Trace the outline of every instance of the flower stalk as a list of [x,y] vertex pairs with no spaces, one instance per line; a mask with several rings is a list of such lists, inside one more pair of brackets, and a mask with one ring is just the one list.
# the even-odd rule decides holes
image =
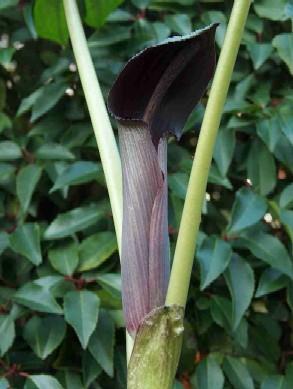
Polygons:
[[201,217],[201,213],[206,191],[209,170],[212,158],[214,146],[232,74],[244,29],[251,1],[252,0],[235,0],[233,7],[224,42],[218,62],[202,124],[189,181],[174,257],[168,290],[166,301],[167,306],[175,304],[185,307],[186,303],[195,251],[197,235],[199,228]]
[[109,118],[95,70],[89,51],[83,27],[81,22],[76,0],[63,0],[65,14],[70,36],[73,50],[83,89],[94,131],[102,164],[110,200],[118,244],[120,248],[122,229],[122,175],[120,158],[116,142]]

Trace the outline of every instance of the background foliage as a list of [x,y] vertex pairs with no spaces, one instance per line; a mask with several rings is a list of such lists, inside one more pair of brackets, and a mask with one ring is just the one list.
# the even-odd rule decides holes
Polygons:
[[[121,311],[119,260],[107,193],[94,137],[69,42],[61,0],[0,0],[0,246],[0,388],[125,388],[125,355],[123,321]],[[175,388],[219,389],[224,388],[248,389],[293,388],[293,283],[292,243],[293,235],[293,195],[292,172],[293,166],[292,83],[293,63],[292,2],[287,0],[255,0],[252,6],[228,98],[211,168],[187,311],[185,340]],[[216,38],[218,52],[221,47],[232,2],[217,0],[82,0],[80,3],[91,52],[105,95],[122,66],[132,54],[173,34],[184,34],[212,22],[221,22]],[[179,144],[171,139],[169,147],[170,233],[173,251],[191,164],[206,100],[192,113]]]

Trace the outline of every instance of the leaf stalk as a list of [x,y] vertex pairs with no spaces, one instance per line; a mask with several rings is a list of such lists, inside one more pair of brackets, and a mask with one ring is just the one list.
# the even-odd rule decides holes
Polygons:
[[229,22],[225,39],[218,62],[202,124],[189,181],[174,257],[166,300],[166,305],[170,306],[174,304],[185,307],[186,303],[196,245],[196,241],[201,219],[201,213],[206,191],[209,170],[213,154],[214,146],[223,111],[224,106],[236,59],[249,10],[251,0],[235,0]]
[[75,0],[63,0],[64,8],[73,50],[90,116],[92,123],[98,147],[108,189],[115,227],[119,250],[120,251],[122,228],[122,178],[121,163],[116,141],[114,135],[101,90],[87,44],[77,5]]

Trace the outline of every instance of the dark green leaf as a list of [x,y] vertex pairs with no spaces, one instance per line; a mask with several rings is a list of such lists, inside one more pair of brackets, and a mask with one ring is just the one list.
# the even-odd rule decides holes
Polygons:
[[293,74],[293,33],[286,33],[282,34],[276,35],[272,42],[273,46],[276,48],[281,59],[285,62],[288,67],[291,74],[292,76]]
[[31,109],[41,96],[42,96],[44,87],[42,87],[36,90],[31,94],[22,100],[17,112],[16,115],[19,116]]
[[10,315],[1,315],[0,318],[0,334],[2,334],[0,338],[0,355],[3,356],[12,345],[15,337],[15,329],[14,322]]
[[16,252],[24,256],[34,264],[39,265],[42,261],[42,257],[40,243],[40,229],[38,224],[34,223],[27,223],[17,228],[15,232],[10,236],[10,244],[12,249]]
[[218,168],[215,164],[212,164],[210,169],[208,179],[208,183],[211,183],[222,186],[228,189],[232,189],[232,186],[228,178],[227,177],[222,175]]
[[121,297],[121,278],[120,274],[112,273],[106,273],[108,274],[97,275],[97,280],[105,290],[109,291],[112,294],[119,298]]
[[278,375],[274,375],[276,376],[270,376],[268,377],[262,382],[261,387],[260,389],[285,389],[284,386],[284,376]]
[[181,35],[183,35],[191,33],[192,29],[190,20],[187,14],[177,14],[175,15],[169,15],[165,17],[165,22],[167,25],[171,30],[172,31]]
[[94,224],[105,215],[106,209],[105,204],[99,206],[91,205],[78,208],[72,210],[66,213],[58,215],[56,219],[52,222],[46,230],[44,234],[44,239],[56,239],[63,238],[69,236]]
[[87,238],[81,243],[80,248],[80,264],[78,270],[81,271],[86,271],[95,268],[99,266],[113,254],[117,249],[117,240],[115,234],[111,232],[100,232]]
[[274,0],[260,0],[254,4],[254,8],[257,14],[261,17],[269,19],[276,21],[278,21],[286,19],[285,9],[285,5],[287,0],[278,0],[277,2]]
[[50,192],[52,192],[58,189],[68,186],[78,185],[92,181],[98,178],[98,176],[101,172],[101,165],[93,162],[85,161],[79,161],[81,162],[76,162],[71,165],[60,174],[57,178],[55,182],[53,187]]
[[4,250],[8,247],[9,247],[9,237],[7,233],[5,232],[0,232],[0,256]]
[[184,173],[174,173],[169,175],[168,179],[168,183],[169,187],[174,194],[179,198],[184,200],[185,199],[188,182],[188,175]]
[[85,18],[85,22],[90,26],[98,28],[102,26],[105,22],[108,16],[112,12],[124,1],[122,0],[85,0],[86,13]]
[[26,324],[24,330],[24,338],[37,355],[42,359],[44,359],[49,355],[59,346],[63,339],[65,335],[66,327],[64,320],[58,316],[50,316],[42,318],[41,317],[33,316]]
[[151,0],[131,0],[132,4],[136,6],[137,8],[144,9],[151,3]]
[[102,370],[100,366],[88,351],[83,353],[82,363],[83,377],[83,381],[85,382],[86,388],[89,387],[92,382],[101,374]]
[[231,302],[227,299],[219,296],[213,296],[212,299],[210,307],[213,320],[220,326],[226,329],[227,330],[231,330],[232,328],[232,306]]
[[197,387],[201,389],[222,389],[224,386],[224,377],[223,373],[219,364],[216,360],[211,354],[201,362],[198,366],[196,370],[196,375]]
[[21,287],[14,296],[14,300],[19,303],[31,309],[42,312],[60,314],[62,313],[62,309],[57,303],[50,290],[50,288],[38,284],[35,280],[34,282],[30,282]]
[[250,54],[251,58],[253,62],[254,69],[259,69],[263,64],[270,56],[273,50],[273,48],[271,44],[267,43],[247,43],[247,48]]
[[0,6],[0,10],[4,10],[6,8],[11,7],[17,5],[17,4],[19,0],[2,0]]
[[282,223],[283,224],[287,225],[289,228],[293,229],[293,210],[286,210],[282,209],[280,212],[280,219]]
[[227,269],[225,273],[225,279],[229,288],[230,293],[232,298],[232,326],[234,330],[237,328],[242,318],[250,304],[251,300],[253,296],[254,288],[254,274],[252,269],[249,264],[237,255],[233,256]]
[[62,383],[65,388],[76,389],[85,389],[85,386],[82,384],[80,375],[74,372],[67,370],[66,370],[63,375],[63,381],[60,377],[61,384]]
[[78,250],[78,245],[74,242],[69,243],[64,243],[60,246],[50,249],[48,253],[49,260],[52,266],[59,272],[64,275],[71,276],[74,272],[78,265],[79,261]]
[[271,268],[267,268],[262,274],[259,281],[258,287],[256,291],[255,297],[260,297],[264,295],[268,294],[281,289],[285,287],[287,283],[287,279],[283,274],[276,270]]
[[15,142],[9,141],[4,141],[0,142],[0,161],[5,161],[16,160],[22,157],[22,153],[20,148]]
[[40,117],[54,107],[64,94],[67,87],[63,80],[46,85],[42,89],[42,93],[38,97],[34,103],[32,107],[32,114],[31,121],[34,122]]
[[16,189],[17,195],[21,205],[23,213],[27,213],[26,212],[30,204],[30,202],[36,186],[41,176],[42,169],[36,165],[27,165],[20,170],[17,175],[16,182]]
[[8,380],[5,378],[0,378],[0,389],[9,389],[10,386]]
[[210,237],[205,239],[197,252],[196,256],[199,262],[201,274],[201,280],[200,289],[203,290],[225,270],[228,265],[232,255],[232,250],[229,244],[222,240],[214,237]]
[[65,147],[59,144],[51,143],[46,144],[45,142],[36,152],[35,155],[38,159],[47,160],[70,160],[74,159],[74,155]]
[[276,184],[276,167],[274,159],[272,155],[267,148],[263,143],[258,141],[254,141],[251,146],[250,152],[249,152],[247,164],[247,169],[248,177],[251,181],[254,189],[262,195],[266,195],[271,192],[274,188]]
[[264,215],[267,209],[267,205],[264,199],[256,194],[249,188],[241,188],[236,194],[236,198],[233,205],[231,219],[228,227],[228,231],[229,235],[233,235],[240,232],[245,229],[257,223]]
[[224,176],[226,175],[232,159],[235,146],[235,135],[234,131],[225,128],[220,130],[217,138],[213,157],[217,164],[220,173]]
[[34,8],[34,15],[35,25],[38,35],[43,38],[52,40],[63,45],[67,43],[68,37],[68,31],[64,11],[63,6],[63,2],[59,0],[50,0],[50,3],[46,0],[36,0]]
[[88,345],[89,339],[96,327],[98,319],[99,308],[100,302],[98,297],[95,293],[88,291],[73,291],[66,294],[64,298],[64,313],[66,321],[73,327],[80,341],[83,348],[85,349]]
[[225,357],[223,368],[224,366],[224,369],[225,373],[230,381],[234,388],[241,389],[254,389],[254,386],[253,381],[247,368],[241,361],[240,359],[233,357]]
[[114,373],[113,360],[114,351],[115,333],[115,328],[113,320],[105,310],[101,310],[99,313],[99,317],[97,326],[90,338],[88,346],[89,350],[93,356],[107,374],[112,378]]
[[[27,379],[27,381],[31,381],[33,384],[33,388],[42,389],[63,389],[63,388],[57,380],[57,379],[51,376],[47,375],[30,375]],[[25,389],[31,389],[30,383],[26,382]]]
[[253,233],[242,235],[244,236],[239,239],[239,243],[250,250],[254,256],[258,258],[267,263],[274,268],[293,279],[293,264],[287,251],[283,244],[277,238],[273,236],[259,231],[258,233]]

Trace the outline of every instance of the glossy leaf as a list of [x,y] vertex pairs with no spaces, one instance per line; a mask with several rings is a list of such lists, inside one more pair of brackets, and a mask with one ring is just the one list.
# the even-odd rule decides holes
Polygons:
[[114,352],[115,332],[115,328],[113,320],[105,310],[101,310],[99,313],[99,317],[97,326],[95,330],[91,336],[89,341],[88,348],[92,355],[107,374],[112,378],[114,373],[113,358]]
[[42,256],[40,242],[40,229],[38,224],[34,223],[27,223],[17,228],[15,232],[10,236],[10,244],[12,249],[16,252],[24,256],[35,265],[39,265],[42,261]]
[[228,227],[228,231],[229,235],[234,235],[255,224],[264,216],[267,206],[263,198],[254,193],[251,189],[247,188],[242,188],[237,192],[235,201],[233,205],[231,219]]
[[0,9],[3,10],[6,8],[11,7],[17,5],[18,0],[2,0],[1,4],[0,5]]
[[284,33],[276,36],[275,37],[272,42],[273,45],[277,50],[281,59],[285,62],[288,67],[291,74],[292,76],[293,74],[293,33],[287,33],[289,34]]
[[9,237],[7,233],[5,232],[0,232],[0,256],[4,250],[9,246]]
[[173,194],[174,194],[179,198],[183,200],[185,199],[187,189],[188,181],[188,175],[184,173],[174,173],[169,175],[168,180],[168,184]]
[[198,388],[203,389],[222,389],[224,386],[224,376],[222,370],[220,366],[214,357],[211,355],[201,361],[196,370],[196,379]]
[[286,19],[285,6],[287,0],[278,0],[280,1],[276,2],[273,0],[260,0],[260,1],[253,5],[256,12],[260,17],[267,18],[271,20],[277,21]]
[[45,160],[72,160],[75,158],[73,154],[65,147],[59,144],[51,143],[45,143],[37,150],[35,154],[38,159]]
[[58,239],[63,238],[69,236],[94,224],[102,217],[104,216],[107,208],[103,205],[97,206],[91,205],[77,208],[65,213],[58,215],[56,219],[52,222],[46,230],[44,234],[44,239]]
[[93,269],[99,266],[111,256],[117,249],[117,240],[115,234],[111,232],[102,232],[92,235],[84,240],[83,241],[80,246],[80,264],[78,270],[81,271],[85,271]]
[[262,195],[266,195],[271,192],[274,188],[276,184],[276,167],[274,159],[272,155],[268,150],[266,146],[262,142],[255,141],[252,145],[248,158],[248,164],[247,169],[248,177],[252,183],[253,189]]
[[72,164],[59,175],[56,180],[53,187],[52,186],[51,192],[64,187],[69,186],[77,185],[89,182],[94,180],[98,178],[99,173],[101,172],[101,168],[99,164],[91,162],[85,161],[79,161],[81,162],[76,162]]
[[250,43],[246,46],[250,54],[251,58],[253,62],[254,69],[259,69],[263,64],[270,56],[273,50],[273,48],[271,44],[267,43]]
[[274,292],[283,288],[286,286],[288,281],[286,277],[280,272],[272,268],[267,268],[262,274],[259,281],[258,287],[255,294],[255,297],[260,297],[267,294]]
[[34,15],[35,25],[38,35],[43,38],[52,40],[63,45],[67,43],[68,37],[68,31],[63,7],[63,3],[58,0],[50,0],[50,4],[45,0],[36,0],[34,8]]
[[22,153],[20,148],[15,142],[9,141],[4,141],[0,142],[0,161],[7,161],[16,160],[22,157]]
[[82,383],[80,375],[76,373],[69,370],[65,370],[64,375],[63,374],[64,379],[62,380],[60,376],[58,377],[61,382],[65,388],[78,389],[84,389],[85,385],[84,387],[83,383]]
[[254,274],[251,266],[240,257],[238,256],[233,256],[227,269],[225,273],[225,279],[229,289],[232,299],[232,326],[234,330],[237,328],[242,318],[250,304],[253,296],[254,288]]
[[64,298],[64,313],[66,322],[71,325],[74,329],[79,339],[81,344],[84,349],[87,347],[90,337],[95,329],[97,324],[98,319],[99,307],[100,303],[99,299],[95,293],[88,291],[73,291],[66,294]]
[[201,279],[200,287],[202,291],[204,289],[221,274],[222,274],[228,265],[231,259],[232,255],[232,250],[229,244],[222,240],[214,237],[210,237],[205,239],[198,250],[196,256],[200,266]]
[[9,389],[9,385],[10,387],[8,380],[5,378],[0,378],[0,389]]
[[244,235],[239,241],[242,245],[251,251],[254,256],[269,264],[272,267],[278,270],[282,273],[293,279],[293,263],[286,249],[282,243],[275,237],[271,235],[260,232]]
[[253,381],[247,368],[240,360],[240,359],[233,357],[225,357],[223,367],[228,379],[235,388],[242,389],[254,389],[254,386]]
[[[47,375],[30,375],[27,379],[27,381],[29,381],[34,384],[33,388],[42,389],[63,389],[59,382],[58,383],[57,379],[51,376]],[[31,389],[31,386],[26,386],[28,385],[26,382],[25,389]]]
[[[50,84],[44,86],[41,94],[34,103],[32,107],[32,112],[31,121],[34,122],[40,117],[52,108],[54,107],[64,94],[67,86],[62,79],[61,81],[57,81]],[[55,1],[57,0],[52,0]]]
[[36,186],[41,176],[42,169],[38,166],[34,165],[27,165],[21,169],[18,173],[16,180],[16,187],[17,195],[24,213],[26,212],[30,204],[30,202]]
[[49,288],[38,284],[34,281],[35,282],[30,282],[21,287],[17,292],[14,297],[14,299],[16,302],[36,311],[50,313],[59,314],[63,313],[61,308],[52,294]]
[[219,132],[217,138],[213,157],[217,164],[220,173],[224,176],[226,175],[232,159],[235,146],[235,134],[233,130],[223,128]]
[[15,337],[15,327],[14,322],[11,316],[9,315],[1,315],[0,318],[0,332],[2,335],[0,338],[0,355],[3,356],[12,345]]
[[187,14],[177,14],[173,15],[167,15],[164,20],[166,24],[171,30],[172,31],[181,35],[188,34],[190,34],[192,30],[190,19]]
[[284,376],[278,375],[273,375],[275,376],[270,376],[265,379],[262,383],[260,389],[285,389],[285,383]]
[[116,9],[124,0],[101,0],[97,1],[93,0],[85,0],[85,6],[86,12],[85,17],[85,21],[88,25],[96,28],[100,28],[105,22],[108,15]]
[[49,316],[42,318],[34,316],[26,323],[24,331],[24,338],[26,341],[34,351],[41,359],[45,359],[49,355],[59,346],[65,336],[66,326],[63,318],[56,316]]
[[70,243],[64,244],[55,248],[50,249],[48,253],[48,257],[51,264],[56,270],[62,274],[69,276],[73,274],[79,263],[78,246],[74,241]]

